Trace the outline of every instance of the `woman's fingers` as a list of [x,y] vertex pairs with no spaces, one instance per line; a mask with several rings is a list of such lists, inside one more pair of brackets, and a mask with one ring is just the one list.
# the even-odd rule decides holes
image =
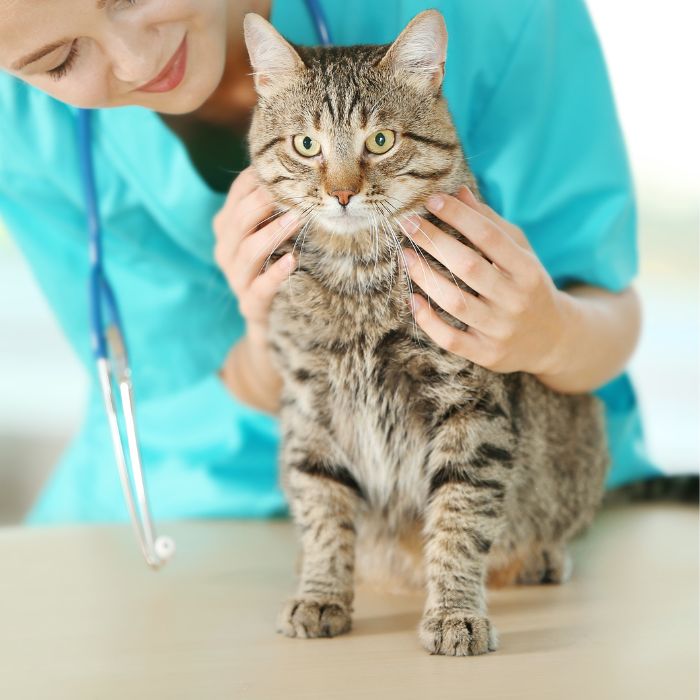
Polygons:
[[301,219],[295,211],[289,211],[275,219],[254,233],[245,237],[235,254],[231,264],[231,276],[237,279],[237,283],[245,289],[259,275],[265,262],[274,250],[298,231]]
[[403,230],[410,239],[439,261],[453,274],[487,299],[494,299],[508,292],[505,281],[499,271],[478,252],[470,248],[421,217],[411,217],[402,224]]
[[412,294],[411,303],[413,307],[413,313],[417,323],[436,344],[448,351],[459,355],[479,364],[479,360],[483,354],[479,332],[464,332],[453,327],[440,318],[437,314],[419,294]]
[[456,198],[442,194],[430,196],[426,204],[426,208],[467,238],[490,260],[494,262],[500,269],[505,271],[512,276],[518,275],[529,262],[524,260],[523,249],[507,234],[496,224],[478,211]]
[[485,302],[481,299],[458,287],[419,258],[413,251],[405,249],[403,253],[408,265],[409,273],[413,281],[420,286],[429,298],[454,317],[472,328],[476,328],[481,331],[490,331],[495,325],[494,316]]
[[228,220],[243,199],[256,189],[259,185],[255,171],[251,165],[241,172],[232,184],[222,207],[214,219],[214,230],[217,237],[223,232],[221,224],[224,220]]
[[266,319],[272,302],[281,285],[287,280],[297,264],[297,260],[291,253],[287,253],[270,266],[266,271],[255,278],[246,295],[239,300],[239,309],[244,317],[250,321],[254,322]]
[[471,190],[464,184],[456,194],[456,198],[472,208],[485,217],[500,228],[506,233],[519,245],[527,250],[532,250],[531,246],[523,232],[519,227],[512,224],[504,219],[484,202],[478,200]]
[[275,206],[271,196],[262,188],[258,187],[241,200],[236,208],[231,210],[225,215],[214,220],[215,230],[219,229],[217,234],[216,251],[217,260],[227,260],[235,255],[243,240],[268,220],[274,217]]

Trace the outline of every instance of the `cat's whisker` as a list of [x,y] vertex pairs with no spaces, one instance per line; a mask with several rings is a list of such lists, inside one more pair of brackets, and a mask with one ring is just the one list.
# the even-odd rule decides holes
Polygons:
[[[409,299],[404,300],[408,303],[411,295],[413,294],[413,287],[411,278],[408,272],[407,264],[402,252],[402,247],[391,224],[391,220],[384,214],[384,219],[385,223],[388,227],[389,234],[395,243],[399,264],[399,270],[402,263],[403,264],[406,283],[408,288]],[[424,344],[420,339],[418,333],[418,326],[414,314],[411,313],[411,321],[413,336],[419,343]]]
[[300,240],[299,264],[301,265],[304,244],[308,231],[318,216],[318,211],[314,211],[311,209],[309,218],[300,231],[295,240],[292,251],[293,254],[297,244]]
[[[400,221],[395,220],[397,225],[403,231],[404,235],[418,256],[422,258],[431,274],[433,282],[437,282],[436,272],[426,257],[425,253],[413,242],[407,234]],[[428,303],[433,301],[425,289],[424,290]],[[423,276],[426,283],[428,279],[425,269],[423,271]]]
[[[293,220],[281,228],[279,232],[274,237],[274,246],[275,248],[284,237],[291,226],[295,225],[297,220]],[[249,257],[247,262],[251,262],[256,259],[265,248],[269,245],[269,241],[263,241],[261,245],[257,247]],[[290,210],[285,210],[279,213],[283,214]],[[265,262],[265,266],[270,257],[269,255]]]
[[[466,282],[457,279],[450,269],[445,265],[444,267],[449,274],[455,286],[459,289],[463,303],[467,304],[467,298],[465,292],[460,283],[466,284]],[[437,244],[419,227],[417,230],[421,232],[432,244],[435,248],[435,249],[439,251]],[[415,211],[411,210],[411,214],[415,215]]]
[[[393,241],[394,235],[384,215],[380,213],[379,216],[379,223],[386,235],[388,233],[387,239],[389,243],[390,251],[394,249]],[[387,295],[387,309],[390,304],[392,291],[395,285],[395,280],[394,267],[392,263],[390,270],[390,283]]]
[[[297,244],[301,238],[299,258],[298,262],[300,267],[303,252],[303,248],[307,233],[318,216],[317,205],[311,203],[304,211],[304,216],[308,216],[308,220],[304,224],[295,239],[292,249],[292,254],[294,254]],[[288,276],[288,281],[292,280],[291,279],[292,270],[290,269]]]
[[[304,218],[313,207],[309,207],[302,211],[297,219],[281,229],[279,234],[274,238],[271,251],[266,258],[261,269],[261,271],[266,269],[269,263],[270,258],[274,253],[277,247],[285,237],[290,225],[295,225],[299,220]],[[268,245],[267,241],[258,251],[254,257],[258,255],[263,248]]]
[[[288,211],[292,208],[288,206],[288,208],[275,211],[269,216],[258,222],[252,227],[245,232],[241,238],[244,238],[257,230],[260,227],[266,223],[280,216]],[[266,204],[253,208],[252,212],[259,211],[257,210],[267,208],[271,205],[267,204]]]
[[291,209],[291,207],[286,209],[280,209],[264,219],[258,222],[255,227],[252,228],[243,236],[251,234],[255,229],[262,227],[265,224],[280,216],[285,213]]
[[374,262],[373,275],[376,276],[379,256],[379,232],[376,219],[374,214],[370,209],[368,212],[368,220],[370,227],[371,242],[374,249]]
[[[380,260],[380,253],[379,226],[382,225],[381,214],[378,210],[375,215],[375,212],[371,210],[367,213],[371,218],[371,225],[370,230],[373,236],[374,250],[374,277],[376,278]],[[391,290],[394,282],[392,269],[392,275],[390,281],[389,290],[387,293],[387,306],[391,298]]]
[[[302,257],[303,253],[304,245],[308,231],[313,225],[319,216],[319,211],[312,211],[311,215],[307,223],[302,230],[302,239],[300,247],[299,260],[299,266],[301,266]],[[289,278],[291,277],[291,271],[290,269]]]

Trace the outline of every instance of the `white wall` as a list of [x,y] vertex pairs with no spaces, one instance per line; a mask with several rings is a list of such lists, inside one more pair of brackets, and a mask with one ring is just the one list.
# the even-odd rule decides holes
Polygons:
[[700,177],[698,65],[698,35],[700,4],[687,0],[666,0],[661,3],[648,0],[588,0],[588,5],[601,36],[630,153],[639,199],[641,272],[638,284],[644,302],[644,327],[642,340],[630,366],[640,395],[650,450],[662,467],[669,471],[698,470],[698,233],[699,229],[698,196]]

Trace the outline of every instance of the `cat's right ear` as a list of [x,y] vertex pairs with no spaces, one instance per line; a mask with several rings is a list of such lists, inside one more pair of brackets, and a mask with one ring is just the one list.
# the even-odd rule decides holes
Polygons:
[[279,33],[269,22],[259,15],[249,12],[244,19],[244,36],[252,67],[256,90],[262,96],[267,95],[291,76],[305,68],[304,64],[297,52]]

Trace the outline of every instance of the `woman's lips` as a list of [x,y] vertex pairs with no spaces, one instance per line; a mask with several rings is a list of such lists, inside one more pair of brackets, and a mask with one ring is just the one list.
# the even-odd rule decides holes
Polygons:
[[187,37],[185,36],[180,45],[161,72],[151,81],[140,87],[136,90],[145,92],[160,93],[167,92],[176,88],[182,81],[186,72],[187,62]]

